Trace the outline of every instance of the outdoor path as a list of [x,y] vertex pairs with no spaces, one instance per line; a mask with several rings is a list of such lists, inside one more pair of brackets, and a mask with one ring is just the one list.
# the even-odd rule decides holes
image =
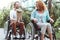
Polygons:
[[[2,28],[0,28],[0,40],[5,40],[4,37],[5,39],[5,34],[7,33],[4,33],[4,29]],[[45,38],[45,40],[50,40],[46,38]],[[27,40],[32,40],[30,39],[24,39]]]

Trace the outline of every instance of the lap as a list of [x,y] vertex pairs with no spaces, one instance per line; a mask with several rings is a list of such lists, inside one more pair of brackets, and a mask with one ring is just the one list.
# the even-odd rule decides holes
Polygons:
[[52,28],[50,23],[39,23],[38,21],[37,25],[41,28],[41,33],[44,33],[45,34],[46,29],[49,29],[49,33],[52,33]]
[[10,21],[10,25],[14,25],[12,24],[19,26],[20,25],[24,25],[24,22],[18,22],[14,20],[12,21]]
[[48,23],[42,23],[38,22],[37,25],[41,27],[44,26],[48,26],[52,24]]

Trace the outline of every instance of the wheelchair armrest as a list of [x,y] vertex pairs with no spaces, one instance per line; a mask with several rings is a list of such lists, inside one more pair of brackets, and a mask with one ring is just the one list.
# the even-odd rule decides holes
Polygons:
[[47,22],[49,23],[53,26],[54,23],[51,23],[49,19]]
[[37,23],[33,20],[30,21],[34,24],[35,24]]
[[32,23],[34,23],[34,20],[31,20]]
[[[34,20],[31,20],[32,23],[35,23]],[[49,23],[50,23],[50,20],[46,21]]]
[[48,23],[50,23],[50,20],[47,20]]
[[9,17],[8,15],[7,20],[10,20],[10,16]]

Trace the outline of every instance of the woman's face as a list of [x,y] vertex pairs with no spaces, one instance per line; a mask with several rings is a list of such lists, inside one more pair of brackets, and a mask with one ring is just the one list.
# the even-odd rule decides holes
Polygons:
[[36,8],[41,11],[44,10],[44,6],[42,2],[41,1],[37,1],[36,4]]

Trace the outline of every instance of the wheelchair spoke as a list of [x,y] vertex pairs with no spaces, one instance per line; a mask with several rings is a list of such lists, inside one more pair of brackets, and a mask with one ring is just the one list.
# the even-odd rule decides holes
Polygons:
[[30,35],[32,30],[32,29],[30,25],[28,24],[26,27],[26,33],[27,31]]
[[28,23],[30,24],[27,24],[26,28],[26,32],[28,37],[26,37],[30,39],[33,40],[34,34],[33,24],[32,23]]

